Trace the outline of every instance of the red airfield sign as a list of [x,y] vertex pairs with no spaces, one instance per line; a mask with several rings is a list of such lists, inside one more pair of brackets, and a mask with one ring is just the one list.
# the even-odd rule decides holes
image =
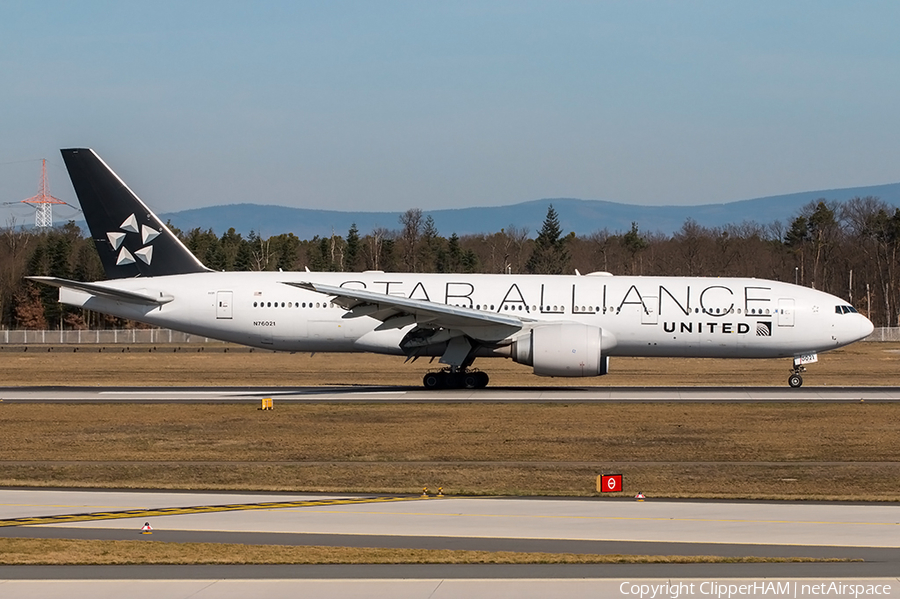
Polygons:
[[598,490],[602,493],[615,492],[619,492],[623,490],[623,474],[607,474],[605,475],[601,475],[598,486]]

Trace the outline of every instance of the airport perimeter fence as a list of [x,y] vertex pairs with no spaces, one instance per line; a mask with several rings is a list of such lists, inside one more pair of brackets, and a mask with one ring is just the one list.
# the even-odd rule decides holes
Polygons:
[[864,339],[863,341],[876,342],[895,342],[900,341],[900,327],[876,327],[871,335]]
[[168,329],[110,329],[106,330],[0,330],[0,345],[57,345],[124,344],[129,345],[150,344],[151,345],[221,343],[217,340]]
[[[120,329],[98,330],[30,330],[6,329],[0,331],[0,345],[28,345],[129,344],[151,344],[155,345],[220,343],[218,340],[167,329]],[[863,341],[872,342],[900,342],[900,327],[878,327]]]

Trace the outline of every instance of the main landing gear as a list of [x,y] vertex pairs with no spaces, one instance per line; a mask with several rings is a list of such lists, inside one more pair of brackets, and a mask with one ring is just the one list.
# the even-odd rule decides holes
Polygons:
[[802,378],[801,373],[806,371],[805,367],[801,365],[795,365],[791,371],[788,381],[789,386],[793,388],[798,388],[802,386],[803,382]]
[[439,389],[473,389],[486,387],[489,381],[487,373],[479,371],[470,371],[452,367],[435,372],[431,372],[424,375],[423,380],[423,384],[425,388],[430,390]]

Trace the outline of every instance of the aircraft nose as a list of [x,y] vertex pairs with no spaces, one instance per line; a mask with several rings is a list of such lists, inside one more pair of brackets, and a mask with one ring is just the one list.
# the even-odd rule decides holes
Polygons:
[[873,323],[867,318],[861,315],[860,314],[861,319],[860,328],[860,339],[864,339],[873,333],[874,329]]

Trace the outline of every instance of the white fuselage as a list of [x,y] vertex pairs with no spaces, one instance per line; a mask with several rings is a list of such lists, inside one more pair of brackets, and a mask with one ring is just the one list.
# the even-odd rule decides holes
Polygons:
[[[605,356],[749,357],[764,358],[795,356],[833,349],[864,338],[873,330],[870,321],[861,315],[840,310],[848,303],[830,294],[782,282],[748,278],[727,278],[462,274],[271,272],[207,272],[192,274],[111,280],[96,284],[112,288],[173,297],[172,301],[154,307],[118,301],[70,289],[60,289],[61,302],[165,327],[245,345],[287,351],[371,352],[402,355],[399,342],[412,327],[376,331],[380,321],[369,317],[347,318],[347,311],[329,301],[329,296],[283,284],[309,281],[325,285],[358,289],[518,317],[532,326],[553,322],[574,322],[601,328]],[[498,340],[499,347],[509,340]]]

